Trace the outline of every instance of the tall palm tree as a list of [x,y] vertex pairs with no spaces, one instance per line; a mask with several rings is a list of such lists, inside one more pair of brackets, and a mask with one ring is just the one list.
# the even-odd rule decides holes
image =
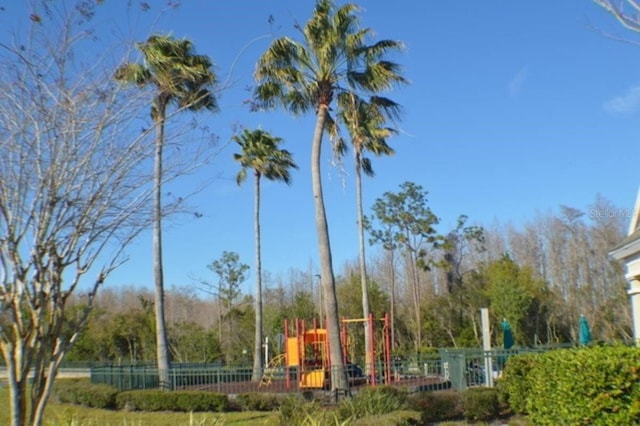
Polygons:
[[346,91],[364,94],[373,94],[391,88],[395,83],[404,82],[396,63],[384,59],[385,53],[402,48],[398,41],[385,40],[369,45],[365,43],[373,31],[367,28],[361,28],[356,13],[359,9],[355,4],[349,3],[337,8],[331,0],[318,0],[311,18],[301,29],[302,41],[296,41],[288,37],[283,37],[274,41],[258,61],[255,76],[258,83],[255,94],[259,106],[268,108],[280,105],[294,114],[315,111],[316,121],[311,150],[311,168],[316,227],[321,267],[321,279],[329,338],[329,358],[331,365],[331,388],[334,394],[349,390],[341,350],[338,310],[327,220],[323,196],[320,167],[322,137],[326,131],[335,137],[337,126],[330,114],[330,108],[336,96]]
[[[345,126],[350,136],[354,154],[355,166],[356,193],[359,248],[359,264],[362,294],[362,304],[363,318],[368,318],[370,314],[365,251],[364,224],[364,217],[362,201],[362,173],[368,176],[374,176],[370,158],[365,156],[365,152],[370,152],[377,156],[386,155],[391,155],[395,152],[387,143],[387,139],[396,133],[395,129],[384,126],[386,118],[380,108],[380,103],[389,106],[394,102],[385,98],[374,97],[367,103],[350,93],[345,93],[337,99],[340,105],[340,120]],[[365,368],[366,374],[370,374],[374,360],[370,329],[365,321],[364,333],[365,345]],[[399,105],[395,105],[396,110]]]
[[239,162],[242,168],[237,175],[237,184],[243,184],[250,169],[254,177],[254,215],[256,278],[255,299],[255,332],[252,380],[259,381],[262,376],[262,346],[263,336],[262,299],[261,237],[260,228],[260,182],[262,177],[275,181],[282,181],[289,185],[291,181],[290,170],[298,167],[293,160],[292,156],[287,150],[279,149],[278,145],[282,142],[281,138],[275,137],[265,131],[259,129],[251,131],[245,129],[241,135],[232,138],[240,147],[242,152],[233,154],[234,159]]
[[207,56],[195,54],[192,43],[187,39],[178,40],[166,35],[153,35],[137,46],[144,56],[144,63],[127,63],[118,68],[115,74],[115,80],[131,84],[135,84],[139,87],[151,86],[155,90],[151,108],[151,117],[155,126],[154,173],[153,239],[153,263],[155,287],[155,310],[157,349],[157,359],[160,384],[162,388],[168,387],[168,371],[170,367],[170,353],[167,338],[164,310],[164,292],[162,250],[162,201],[161,194],[163,179],[163,151],[165,140],[165,124],[167,117],[167,108],[171,105],[177,106],[178,110],[217,110],[217,101],[210,89],[216,83],[216,75],[211,71],[212,63]]

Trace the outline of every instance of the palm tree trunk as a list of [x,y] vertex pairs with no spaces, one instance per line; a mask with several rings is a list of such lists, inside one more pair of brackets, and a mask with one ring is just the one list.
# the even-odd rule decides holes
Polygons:
[[154,167],[154,201],[153,256],[155,287],[155,300],[156,344],[159,379],[159,385],[161,389],[170,389],[169,377],[170,359],[165,320],[163,271],[162,252],[162,201],[161,197],[163,170],[164,118],[165,120],[166,102],[162,99],[158,99],[157,104],[158,111],[155,122],[156,130]]
[[[359,240],[359,257],[362,294],[362,300],[363,318],[368,320],[370,312],[365,252],[364,227],[363,221],[364,215],[363,211],[362,198],[361,153],[356,150],[355,155],[355,159],[357,211],[358,234]],[[371,343],[370,329],[368,321],[364,321],[364,328],[365,350],[365,374],[370,375],[374,363],[373,350]]]
[[255,334],[252,381],[256,382],[260,380],[262,376],[262,343],[263,339],[262,301],[261,261],[261,244],[260,221],[260,173],[255,173],[255,185],[254,202],[255,206],[254,217],[255,239],[256,284],[255,295]]
[[324,306],[329,338],[329,357],[331,368],[331,390],[337,397],[339,393],[348,391],[348,384],[342,356],[342,345],[340,339],[340,324],[338,314],[338,307],[333,270],[328,226],[323,197],[320,166],[322,138],[328,110],[328,105],[319,105],[313,140],[311,158],[312,185],[314,200],[316,226],[321,267],[321,280],[324,297]]

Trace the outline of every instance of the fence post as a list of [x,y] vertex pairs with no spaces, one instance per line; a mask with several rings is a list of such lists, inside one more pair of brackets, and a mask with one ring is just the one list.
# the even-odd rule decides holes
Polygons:
[[488,387],[493,387],[493,379],[492,370],[493,372],[491,353],[491,339],[489,317],[489,313],[488,308],[481,308],[482,335],[483,337],[483,352],[485,375],[485,385]]

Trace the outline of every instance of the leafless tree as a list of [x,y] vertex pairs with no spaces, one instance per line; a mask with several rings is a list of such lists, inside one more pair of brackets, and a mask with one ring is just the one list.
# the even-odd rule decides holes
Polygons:
[[595,3],[602,7],[610,13],[626,28],[636,32],[640,32],[640,2],[636,0],[594,0]]
[[[12,425],[41,424],[45,406],[60,364],[86,323],[98,290],[106,281],[110,273],[125,261],[124,248],[150,224],[152,142],[144,129],[146,104],[141,94],[124,90],[111,79],[116,65],[92,58],[82,63],[80,53],[99,50],[86,44],[95,42],[87,28],[77,27],[91,17],[92,9],[42,1],[42,7],[31,14],[31,28],[28,34],[11,45],[0,44],[0,152],[0,346],[8,371]],[[84,309],[67,309],[73,295],[82,298]],[[165,208],[166,215],[176,211],[177,204]],[[27,389],[28,379],[32,374],[34,383]],[[168,180],[176,170],[169,166]],[[79,6],[91,7],[88,2],[78,2]]]

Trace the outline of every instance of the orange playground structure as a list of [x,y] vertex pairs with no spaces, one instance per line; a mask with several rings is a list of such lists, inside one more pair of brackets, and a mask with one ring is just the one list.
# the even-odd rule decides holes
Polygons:
[[[350,385],[361,381],[374,385],[378,382],[391,383],[391,357],[389,327],[389,318],[387,314],[381,319],[375,319],[371,314],[369,318],[355,319],[341,319],[341,340],[343,359]],[[292,376],[298,381],[298,387],[302,389],[325,389],[330,387],[330,375],[331,367],[329,353],[329,342],[327,329],[318,327],[317,322],[314,318],[311,329],[306,329],[305,320],[296,319],[291,325],[286,319],[284,326],[285,336],[285,367],[286,387],[291,388],[292,370],[298,373]],[[349,339],[348,324],[360,323],[369,328],[371,353],[364,356],[371,363],[366,366],[366,375],[362,375],[362,371],[357,365],[351,364],[347,346]],[[376,351],[375,322],[382,322],[381,334],[382,340],[381,344]]]

